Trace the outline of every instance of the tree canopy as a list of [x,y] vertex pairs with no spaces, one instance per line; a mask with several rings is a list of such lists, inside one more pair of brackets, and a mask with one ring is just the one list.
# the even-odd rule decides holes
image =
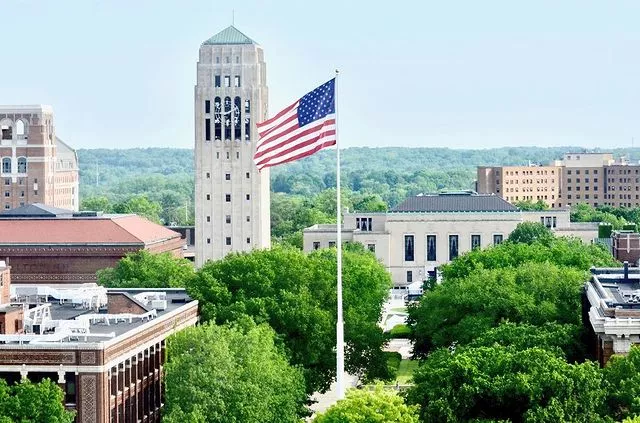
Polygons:
[[535,242],[539,242],[545,245],[547,245],[553,241],[554,236],[551,230],[541,223],[535,222],[523,222],[518,224],[516,228],[511,233],[508,238],[508,241],[516,243],[522,243],[531,244]]
[[306,399],[303,375],[299,369],[291,366],[275,341],[275,333],[266,325],[257,326],[248,319],[241,324],[231,327],[208,324],[183,330],[169,338],[166,365],[166,413],[162,420],[171,423],[199,422],[240,423],[274,423],[299,422],[300,417],[305,414]]
[[192,263],[185,259],[177,258],[168,253],[154,254],[144,250],[128,254],[118,262],[114,268],[101,269],[97,273],[98,283],[106,287],[117,288],[133,288],[142,287],[146,288],[187,287],[190,280],[196,275]]
[[64,393],[56,384],[49,379],[45,379],[37,384],[24,380],[9,387],[5,380],[0,379],[0,422],[39,422],[62,423],[70,423],[74,421],[75,412],[66,411],[63,404]]

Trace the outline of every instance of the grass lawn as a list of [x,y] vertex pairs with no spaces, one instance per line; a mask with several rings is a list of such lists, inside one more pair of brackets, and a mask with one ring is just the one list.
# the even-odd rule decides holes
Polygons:
[[400,363],[398,370],[397,377],[397,382],[402,385],[403,384],[407,384],[411,378],[414,372],[418,366],[418,360],[403,359]]

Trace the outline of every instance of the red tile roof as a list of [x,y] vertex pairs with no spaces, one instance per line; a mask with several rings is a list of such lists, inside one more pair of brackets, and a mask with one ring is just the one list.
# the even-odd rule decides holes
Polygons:
[[135,215],[114,215],[90,218],[12,219],[0,219],[0,244],[105,244],[152,244],[164,240],[181,237],[179,233]]

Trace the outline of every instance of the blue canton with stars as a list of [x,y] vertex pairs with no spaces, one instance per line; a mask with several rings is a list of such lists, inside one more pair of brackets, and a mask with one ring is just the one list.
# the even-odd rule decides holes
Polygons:
[[298,122],[300,128],[317,120],[321,119],[330,114],[335,114],[335,78],[334,78],[303,96],[300,101],[297,112],[298,114]]

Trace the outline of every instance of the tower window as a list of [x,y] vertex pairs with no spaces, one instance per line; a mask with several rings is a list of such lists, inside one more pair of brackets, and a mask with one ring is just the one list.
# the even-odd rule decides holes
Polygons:
[[10,197],[10,191],[5,191],[4,196],[6,197]]
[[11,171],[11,158],[6,157],[2,159],[2,172],[5,173],[10,173]]
[[240,153],[238,152],[236,152],[236,158],[239,159],[240,157]]
[[226,215],[225,218],[225,222],[228,224],[232,223],[231,222],[231,215]]
[[231,79],[229,75],[225,75],[224,78],[224,86],[226,87],[230,87],[231,85]]
[[211,242],[211,238],[207,238],[207,244],[210,244]]
[[246,221],[249,222],[251,221],[249,220],[251,220],[249,215],[247,216],[246,217]]
[[225,242],[227,246],[230,246],[231,244],[231,237],[226,237]]
[[208,114],[210,113],[210,100],[205,100],[205,113]]
[[231,175],[230,173],[226,173],[225,176],[225,180],[230,181],[231,179]]
[[219,75],[215,75],[214,78],[214,86],[216,87],[220,87],[221,85],[221,76]]
[[[230,97],[225,97],[224,100],[224,140],[231,140],[231,119],[232,103]],[[229,77],[224,77],[227,78]]]
[[215,97],[214,102],[214,140],[221,140],[222,132],[221,128],[222,124],[221,105],[221,97]]
[[250,238],[248,236],[246,239],[247,244],[250,244],[251,242]]
[[226,64],[230,63],[230,58],[231,57],[227,56],[225,58],[225,63],[228,63]]
[[240,97],[236,96],[234,99],[234,103],[233,110],[234,114],[233,118],[234,134],[234,140],[241,140],[241,136],[242,120],[241,113],[242,103]]
[[225,201],[227,202],[231,202],[231,194],[225,194]]
[[206,172],[206,178],[209,179],[210,179],[210,172]]
[[219,64],[220,62],[220,57],[218,56],[216,56],[216,63]]
[[216,159],[219,159],[220,155],[219,152],[216,152]]
[[238,56],[236,56],[236,63],[240,63],[240,57]]
[[246,200],[250,200],[250,194],[246,194]]
[[206,194],[206,200],[210,200],[210,194]]
[[230,153],[228,152],[226,152],[226,158],[229,159],[230,159]]
[[240,87],[240,77],[241,76],[237,75],[235,76],[234,77],[234,86],[236,87]]
[[206,221],[209,222],[211,221],[211,217],[210,216],[206,216]]
[[248,172],[246,172],[246,178],[249,179],[250,177],[250,173]]
[[10,185],[10,178],[5,178],[5,183],[3,184],[7,185]]
[[210,141],[211,139],[211,127],[210,125],[211,121],[208,117],[206,120],[205,118],[205,139],[206,141]]

